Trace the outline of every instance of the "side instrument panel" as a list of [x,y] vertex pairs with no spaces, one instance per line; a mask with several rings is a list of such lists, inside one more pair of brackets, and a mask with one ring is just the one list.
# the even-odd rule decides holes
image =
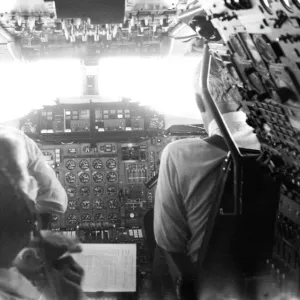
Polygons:
[[[282,287],[289,285],[288,291],[299,293],[299,276],[300,254],[299,249],[300,227],[300,4],[299,0],[224,0],[215,0],[211,1],[199,1],[208,15],[207,19],[218,31],[224,43],[209,42],[210,50],[222,73],[225,84],[230,86],[228,92],[233,93],[240,102],[247,114],[248,118],[247,122],[253,127],[262,146],[261,163],[269,167],[271,175],[281,182],[281,200],[278,208],[274,239],[274,251],[273,256],[268,262],[271,272],[275,273]],[[287,278],[292,280],[283,280]]]

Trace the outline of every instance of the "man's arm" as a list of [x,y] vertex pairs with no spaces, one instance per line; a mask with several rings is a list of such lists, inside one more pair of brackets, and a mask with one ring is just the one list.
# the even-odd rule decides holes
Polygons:
[[154,232],[156,241],[159,246],[168,252],[185,253],[188,240],[189,232],[188,226],[185,213],[185,210],[180,192],[178,173],[171,155],[170,149],[172,145],[168,145],[164,150],[161,157],[159,176],[155,197],[154,212]]
[[36,201],[36,208],[39,213],[64,213],[67,207],[67,196],[65,191],[61,184],[57,178],[54,171],[47,163],[36,143],[24,134],[25,143],[27,150],[29,158],[29,163],[28,167],[30,175],[32,175],[37,181],[39,186],[39,190],[38,195]]
[[181,289],[187,285],[189,288],[189,294],[193,291],[192,285],[186,284],[193,279],[195,272],[194,267],[186,251],[190,233],[186,217],[186,212],[180,190],[180,179],[171,153],[172,143],[164,149],[161,159],[159,176],[155,198],[154,211],[154,232],[157,245],[162,249],[166,251],[164,254],[169,267],[169,270],[175,284],[178,279],[183,280],[184,284],[179,288]]

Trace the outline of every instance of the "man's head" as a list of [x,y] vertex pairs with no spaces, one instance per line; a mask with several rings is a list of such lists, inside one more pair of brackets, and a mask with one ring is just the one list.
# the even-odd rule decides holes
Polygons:
[[[215,102],[222,115],[223,114],[237,111],[239,105],[235,99],[228,92],[228,88],[224,81],[224,76],[223,71],[212,57],[211,61],[210,72],[208,82],[208,87],[212,98]],[[202,116],[204,127],[208,133],[208,127],[210,122],[214,119],[209,109],[205,104],[203,100],[200,81],[202,62],[200,62],[196,69],[194,80],[194,85],[196,102]]]

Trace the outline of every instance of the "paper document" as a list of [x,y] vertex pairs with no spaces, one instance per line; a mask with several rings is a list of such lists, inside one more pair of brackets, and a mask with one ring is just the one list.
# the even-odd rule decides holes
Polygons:
[[84,292],[97,292],[101,291],[108,292],[132,292],[136,291],[136,257],[137,255],[136,244],[82,244],[83,251],[81,253],[73,255],[74,259],[85,269],[85,276],[83,282],[83,288]]

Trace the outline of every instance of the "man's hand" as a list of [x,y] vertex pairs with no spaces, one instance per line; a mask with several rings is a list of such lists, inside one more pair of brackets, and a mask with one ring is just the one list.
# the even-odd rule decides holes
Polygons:
[[70,256],[68,256],[63,258],[56,260],[52,265],[47,271],[47,276],[50,284],[45,287],[42,291],[47,300],[72,300],[80,300],[87,299],[81,287],[82,280],[84,275],[84,269]]
[[35,283],[41,292],[47,300],[65,300],[69,299],[76,300],[86,299],[81,287],[81,284],[84,273],[83,269],[79,266],[71,256],[65,254],[76,253],[83,251],[81,247],[76,239],[72,239],[61,234],[49,231],[41,231],[41,238],[32,241],[29,248],[23,250],[18,256],[15,261],[15,265],[24,276]]

